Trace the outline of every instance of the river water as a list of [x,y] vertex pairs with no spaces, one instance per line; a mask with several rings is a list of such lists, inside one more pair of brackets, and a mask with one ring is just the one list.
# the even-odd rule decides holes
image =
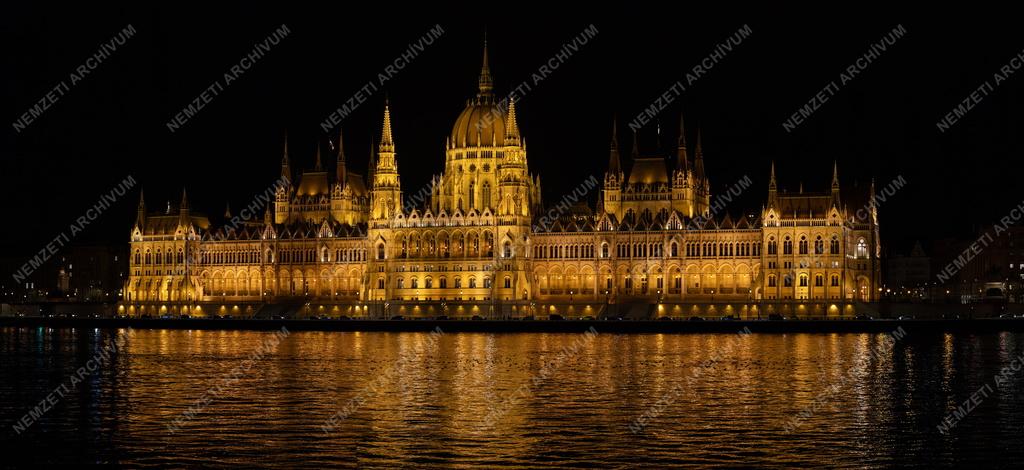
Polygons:
[[[230,466],[388,468],[600,467],[605,468],[664,468],[668,466],[735,466],[928,467],[991,463],[1007,466],[1024,458],[1024,397],[1016,360],[1024,352],[1023,335],[1016,333],[979,335],[912,332],[895,341],[882,334],[678,334],[618,335],[601,333],[539,334],[293,332],[9,328],[0,330],[0,429],[7,463],[113,463],[134,466]],[[950,414],[973,395],[975,399],[960,415]]]

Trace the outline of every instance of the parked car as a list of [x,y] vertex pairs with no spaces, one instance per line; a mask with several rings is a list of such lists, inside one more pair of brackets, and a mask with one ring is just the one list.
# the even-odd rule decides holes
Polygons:
[[663,316],[656,319],[659,321],[672,321],[672,319],[671,317]]
[[585,316],[580,319],[586,321],[592,321],[596,319],[592,316]]
[[873,318],[867,315],[865,315],[861,314],[863,315],[858,315],[854,318],[857,320],[873,320]]
[[475,316],[472,316],[471,320],[475,321],[479,321],[484,320],[484,318],[478,315],[473,315]]
[[551,320],[555,320],[557,321],[564,320],[564,317],[561,315],[555,314],[551,314],[548,319]]
[[446,315],[441,315],[434,318],[437,320],[449,320],[449,317]]
[[344,315],[340,315],[342,316],[337,317],[337,320],[350,320],[350,317]]
[[405,319],[403,316],[399,315],[395,315],[390,318],[390,320],[398,321],[405,320]]
[[912,315],[902,315],[897,318],[899,320],[913,320],[916,318]]
[[781,314],[775,313],[773,313],[768,315],[768,320],[771,321],[781,321],[785,320],[785,316],[784,318]]
[[273,315],[272,314],[271,319],[276,320],[285,320],[288,318],[283,315]]
[[536,318],[532,315],[527,316],[523,317],[522,316],[521,320],[526,321],[534,321],[535,319]]
[[731,315],[726,315],[728,316],[723,316],[719,318],[719,320],[728,321],[736,320],[735,319],[735,317]]
[[703,321],[705,320],[701,317],[697,316],[693,316],[689,318],[689,321]]
[[604,320],[609,321],[621,321],[624,319],[621,317],[615,316],[613,317],[604,317]]

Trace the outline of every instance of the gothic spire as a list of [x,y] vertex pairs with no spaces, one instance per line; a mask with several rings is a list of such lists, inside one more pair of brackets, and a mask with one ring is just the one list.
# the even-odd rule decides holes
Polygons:
[[388,99],[386,97],[385,103],[382,132],[382,139],[379,145],[379,152],[394,152],[394,144],[392,136],[391,120],[390,115]]
[[617,174],[621,172],[621,166],[618,148],[617,131],[617,119],[613,117],[612,133],[610,147],[610,152],[608,168],[608,172],[612,174]]
[[314,171],[318,172],[323,171],[322,163],[321,158],[321,147],[320,142],[316,142],[315,162]]
[[697,140],[695,154],[695,175],[698,180],[702,180],[705,179],[704,166],[703,154],[702,145],[702,132],[700,128],[698,128]]
[[680,120],[680,124],[679,135],[677,145],[677,164],[676,169],[679,171],[685,172],[689,170],[689,166],[685,134],[684,120],[681,113]]
[[633,132],[633,138],[631,156],[634,160],[640,157],[639,150],[639,133],[636,129]]
[[478,82],[480,96],[490,95],[493,88],[493,81],[489,67],[488,48],[486,33],[485,34],[483,48],[483,56],[481,72]]
[[286,179],[290,185],[292,179],[292,175],[290,167],[290,163],[288,151],[288,142],[287,133],[285,133],[284,139],[283,150],[281,177]]
[[137,210],[137,217],[136,224],[141,227],[144,226],[146,215],[146,208],[144,200],[144,190],[140,189],[140,196],[138,205]]
[[519,145],[520,141],[520,136],[517,122],[515,106],[515,99],[510,97],[509,102],[508,116],[506,122],[505,135],[506,145]]
[[343,139],[341,130],[339,129],[337,163],[337,177],[338,183],[343,189],[347,181],[347,170],[346,163],[347,165],[343,144]]

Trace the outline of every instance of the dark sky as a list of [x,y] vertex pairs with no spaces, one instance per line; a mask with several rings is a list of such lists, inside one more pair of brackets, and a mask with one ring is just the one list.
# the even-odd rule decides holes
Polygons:
[[[612,114],[620,115],[620,128],[745,23],[753,33],[660,115],[666,148],[674,143],[681,105],[691,132],[703,128],[707,171],[717,194],[748,174],[755,185],[728,209],[735,214],[763,205],[770,161],[774,159],[782,187],[826,191],[836,159],[844,189],[867,185],[873,176],[880,186],[902,175],[909,184],[880,208],[884,244],[900,247],[913,240],[966,235],[975,226],[990,223],[1020,203],[1021,103],[1024,69],[1009,77],[946,134],[934,124],[1024,48],[1020,26],[991,19],[886,17],[884,12],[831,12],[827,18],[801,19],[801,12],[748,13],[730,17],[695,14],[685,17],[664,8],[560,17],[548,11],[458,10],[411,14],[396,5],[379,13],[359,13],[318,4],[305,10],[266,9],[246,3],[231,6],[87,8],[16,5],[3,6],[3,124],[0,139],[5,225],[0,239],[6,256],[35,252],[129,174],[143,185],[151,210],[177,199],[187,186],[194,209],[220,215],[227,201],[240,208],[278,176],[283,133],[288,130],[293,165],[311,168],[315,143],[328,141],[318,124],[436,23],[446,32],[388,83],[403,189],[411,194],[442,168],[444,138],[475,88],[486,24],[497,93],[506,93],[592,23],[599,34],[524,98],[518,107],[521,130],[527,139],[531,171],[541,174],[548,203],[592,175],[604,174]],[[283,23],[292,33],[174,134],[164,124]],[[908,33],[790,134],[781,124],[899,23]],[[21,133],[10,124],[129,23],[138,32]],[[342,122],[351,167],[364,172],[371,135],[379,136],[384,94],[377,92]],[[126,241],[137,201],[137,189],[94,223],[76,241]],[[642,149],[653,151],[656,141],[654,124],[641,134]]]

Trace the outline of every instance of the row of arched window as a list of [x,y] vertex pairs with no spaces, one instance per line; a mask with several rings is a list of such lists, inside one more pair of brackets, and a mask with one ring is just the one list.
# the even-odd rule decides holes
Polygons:
[[144,254],[139,250],[135,250],[133,262],[137,265],[144,264],[149,265],[153,264],[157,265],[168,264],[184,264],[184,254],[180,248],[175,254],[170,249],[164,254],[159,248],[154,253],[147,249]]
[[542,259],[579,258],[593,258],[595,255],[594,244],[555,245],[540,245],[534,246],[534,257]]
[[[435,288],[448,289],[448,279],[444,277],[439,278],[435,287],[433,278],[430,277],[424,278],[421,286],[419,278],[414,277],[410,279],[407,286],[404,278],[398,277],[395,282],[396,289],[420,289],[418,288],[431,289]],[[478,280],[476,277],[468,276],[466,288],[478,288]],[[453,279],[453,288],[463,288],[463,280],[460,276]],[[490,277],[483,277],[482,288],[492,288],[492,281]],[[505,276],[503,284],[504,288],[511,288],[511,277]]]
[[[782,275],[783,287],[793,287],[794,280],[792,275]],[[808,274],[800,274],[797,279],[799,287],[808,287]],[[816,274],[814,278],[814,287],[824,287],[824,274]],[[830,277],[830,287],[837,287],[840,285],[839,274],[832,274]],[[778,283],[776,275],[770,274],[767,279],[768,287],[777,287]]]
[[[840,254],[840,243],[838,237],[833,236],[829,243],[829,254],[834,255]],[[819,255],[825,254],[825,248],[824,241],[821,236],[817,236],[814,242],[814,254]],[[793,240],[787,235],[783,240],[783,255],[793,255]],[[801,236],[798,245],[799,254],[804,255],[809,254],[809,244],[806,236]],[[770,237],[768,243],[768,254],[773,255],[778,254],[778,245],[774,237]]]

